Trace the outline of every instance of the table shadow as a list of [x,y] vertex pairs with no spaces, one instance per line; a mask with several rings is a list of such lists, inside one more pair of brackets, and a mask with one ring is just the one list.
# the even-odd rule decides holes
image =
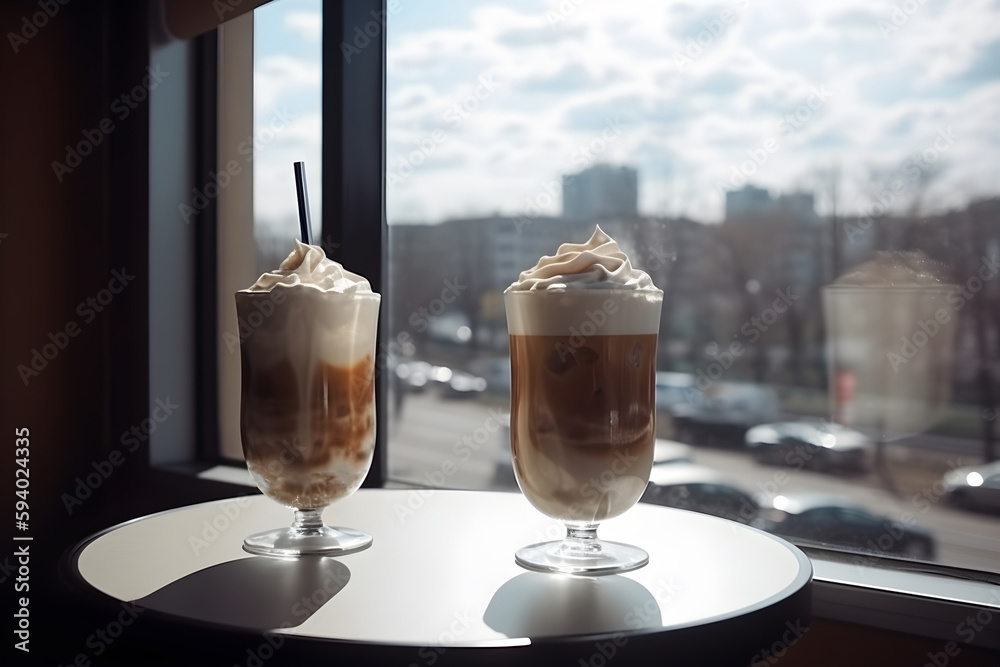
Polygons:
[[250,557],[219,564],[193,573],[175,581],[134,602],[141,607],[198,621],[217,623],[224,618],[226,624],[248,629],[263,630],[297,626],[345,587],[350,579],[350,570],[340,561],[324,557],[306,557],[294,559],[263,557]]
[[646,587],[631,579],[618,575],[599,577],[582,577],[526,572],[507,581],[494,594],[484,614],[484,621],[489,627],[510,637],[539,637],[561,635],[589,634],[635,630],[648,627],[662,627],[662,620],[658,603],[653,595]]

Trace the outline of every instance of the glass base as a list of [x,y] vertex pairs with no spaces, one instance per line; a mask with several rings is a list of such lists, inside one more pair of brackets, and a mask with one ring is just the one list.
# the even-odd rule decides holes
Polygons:
[[596,526],[581,528],[568,526],[568,534],[565,540],[533,544],[519,549],[515,554],[515,562],[522,567],[529,570],[546,573],[559,573],[586,576],[601,576],[622,573],[638,569],[648,564],[649,557],[646,551],[638,547],[617,542],[603,541],[596,538]]
[[317,510],[297,510],[295,523],[290,527],[255,534],[244,539],[243,550],[252,554],[284,557],[344,555],[359,552],[371,546],[373,538],[365,532],[349,528],[328,526],[322,523]]

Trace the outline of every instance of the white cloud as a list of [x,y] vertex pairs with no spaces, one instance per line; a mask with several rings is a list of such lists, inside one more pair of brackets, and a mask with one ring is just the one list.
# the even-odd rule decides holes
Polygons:
[[299,36],[310,41],[319,41],[322,33],[322,18],[320,12],[291,11],[284,15],[284,22],[285,26]]
[[321,117],[318,112],[294,118],[287,126],[271,134],[265,134],[258,123],[258,148],[253,155],[254,185],[254,211],[256,219],[272,227],[283,226],[288,229],[290,235],[296,232],[297,203],[293,167],[294,162],[305,161],[312,215],[317,227],[321,200]]
[[261,59],[255,64],[254,75],[254,93],[255,111],[266,112],[275,106],[280,106],[284,98],[293,93],[304,91],[313,93],[318,98],[321,82],[321,66],[319,62],[310,62],[285,55],[273,55]]
[[[415,155],[421,163],[387,193],[389,221],[435,221],[468,214],[515,214],[548,183],[580,168],[579,151],[600,134],[608,120],[617,116],[627,127],[597,158],[632,165],[640,170],[640,211],[651,214],[687,215],[707,222],[722,218],[723,200],[715,186],[768,137],[778,137],[779,148],[751,179],[778,192],[813,185],[820,170],[837,163],[842,174],[840,210],[863,206],[868,200],[866,177],[871,167],[892,168],[929,145],[938,128],[952,125],[962,136],[941,162],[947,165],[925,199],[936,207],[963,206],[970,197],[997,193],[991,177],[1000,162],[1000,130],[994,116],[1000,102],[1000,77],[989,63],[1000,39],[1000,8],[989,0],[927,2],[884,38],[878,22],[892,20],[894,2],[859,0],[791,4],[777,0],[726,0],[710,6],[645,0],[592,0],[579,4],[540,0],[534,12],[493,4],[468,7],[468,18],[443,24],[418,18],[419,5],[396,18],[388,32],[387,165],[390,172]],[[257,165],[262,188],[283,185],[261,198],[260,211],[276,218],[295,213],[286,183],[292,159],[319,160],[319,109],[303,114],[268,151],[278,166]],[[257,117],[319,96],[320,64],[280,52],[261,59],[255,71]],[[788,136],[779,130],[781,120],[809,103],[810,90],[825,86],[833,96]],[[284,26],[305,40],[319,37],[319,13],[295,11],[284,17]],[[485,99],[474,99],[480,76],[491,73],[499,87]],[[436,130],[444,135],[429,155],[417,155]],[[727,8],[734,19],[727,25],[718,23]],[[700,55],[686,62],[679,58],[700,49]],[[318,193],[318,169],[309,174]],[[456,124],[455,106],[467,115]],[[559,213],[559,202],[546,212]]]
[[[940,207],[964,205],[970,195],[991,190],[985,174],[1000,161],[996,123],[984,109],[997,107],[987,81],[955,83],[1000,35],[1000,11],[986,0],[922,7],[885,40],[877,22],[892,19],[893,3],[850,2],[795,4],[763,0],[699,7],[658,2],[605,2],[591,0],[550,26],[551,15],[561,4],[550,0],[531,13],[493,6],[471,10],[471,27],[390,33],[389,72],[389,166],[412,151],[421,138],[440,126],[448,140],[388,197],[389,220],[412,220],[416,213],[431,221],[476,211],[514,213],[547,182],[575,169],[573,153],[598,133],[606,119],[619,114],[630,127],[600,158],[640,168],[640,209],[648,213],[687,214],[706,221],[721,218],[723,202],[714,184],[767,138],[777,136],[780,146],[751,180],[778,191],[810,186],[819,170],[837,162],[844,174],[842,209],[865,200],[864,180],[871,165],[894,166],[932,141],[938,127],[949,122],[969,128],[966,143],[949,154],[933,200]],[[503,88],[457,128],[449,128],[440,116],[487,68],[496,71]],[[833,95],[789,136],[779,133],[778,122],[809,103],[810,90],[825,86]],[[727,7],[735,18],[727,25],[717,22]],[[698,56],[677,65],[687,49]]]

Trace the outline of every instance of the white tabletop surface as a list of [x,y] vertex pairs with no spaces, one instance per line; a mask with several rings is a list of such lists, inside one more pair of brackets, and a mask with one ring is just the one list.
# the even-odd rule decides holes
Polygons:
[[325,510],[326,523],[362,529],[375,538],[371,549],[338,558],[280,559],[249,555],[240,548],[245,535],[290,524],[293,511],[258,495],[194,505],[134,520],[101,533],[79,552],[75,563],[82,580],[107,595],[191,620],[247,629],[273,630],[298,636],[386,644],[491,646],[528,644],[533,638],[602,633],[666,631],[749,615],[788,598],[810,583],[812,567],[800,550],[773,536],[724,520],[681,510],[642,504],[599,527],[600,538],[636,544],[650,552],[650,564],[636,571],[607,577],[574,577],[527,572],[513,562],[517,547],[562,536],[561,525],[537,512],[520,494],[434,490],[362,490]]

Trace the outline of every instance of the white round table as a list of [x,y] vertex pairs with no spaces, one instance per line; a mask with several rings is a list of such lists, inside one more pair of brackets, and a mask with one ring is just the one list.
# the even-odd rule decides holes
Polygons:
[[[362,490],[325,510],[326,523],[362,529],[375,538],[371,549],[337,558],[280,559],[246,554],[241,547],[245,535],[291,523],[292,511],[258,494],[180,508],[126,522],[86,539],[69,552],[67,563],[77,583],[106,604],[136,603],[147,626],[159,622],[200,642],[233,641],[247,645],[245,665],[256,655],[264,660],[309,656],[378,660],[381,664],[426,665],[449,663],[601,665],[628,655],[620,664],[659,663],[744,664],[809,626],[811,565],[803,552],[775,536],[735,523],[692,512],[642,504],[599,528],[601,538],[635,544],[650,552],[650,564],[627,574],[602,577],[577,577],[529,572],[514,564],[514,550],[527,544],[562,537],[562,525],[538,513],[520,494],[434,490]],[[164,641],[185,641],[171,633]]]

